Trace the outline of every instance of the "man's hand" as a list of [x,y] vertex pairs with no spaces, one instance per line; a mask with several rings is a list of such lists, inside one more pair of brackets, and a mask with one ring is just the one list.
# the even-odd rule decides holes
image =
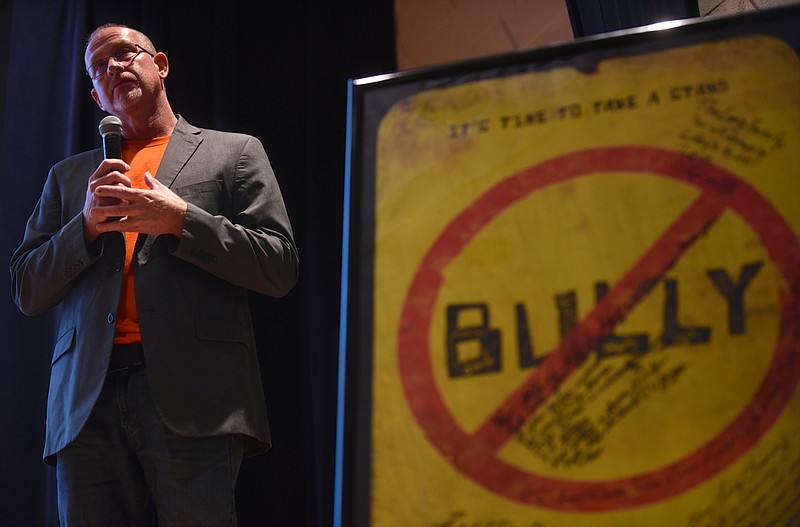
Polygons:
[[102,214],[98,217],[119,219],[101,222],[96,225],[98,232],[118,231],[147,233],[156,235],[163,234],[173,234],[180,239],[188,203],[146,171],[144,180],[149,189],[139,189],[117,184],[100,184],[94,190],[94,195],[101,200],[111,199],[116,203],[102,206]]
[[131,180],[123,173],[129,170],[130,166],[120,159],[105,159],[88,180],[85,202],[82,213],[83,219],[85,241],[87,246],[94,242],[101,232],[96,226],[115,215],[108,210],[108,206],[123,204],[118,198],[97,196],[96,191],[101,185],[110,186],[131,187]]

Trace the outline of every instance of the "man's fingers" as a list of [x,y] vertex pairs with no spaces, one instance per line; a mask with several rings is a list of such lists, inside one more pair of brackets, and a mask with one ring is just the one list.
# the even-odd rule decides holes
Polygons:
[[111,198],[122,199],[130,201],[135,201],[137,197],[141,194],[141,190],[132,188],[125,186],[116,184],[112,185],[100,185],[93,191],[98,198]]
[[155,189],[160,183],[148,170],[144,175],[144,180],[147,186],[151,189]]

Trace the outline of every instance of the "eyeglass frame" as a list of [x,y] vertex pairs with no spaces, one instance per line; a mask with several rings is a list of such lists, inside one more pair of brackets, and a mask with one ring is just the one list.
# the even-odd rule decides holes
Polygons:
[[[114,55],[121,53],[124,49],[128,52],[134,51],[127,47],[122,47],[113,54],[101,60],[92,63],[86,73],[92,81],[96,80],[102,76],[104,72],[108,72],[109,62],[113,57],[113,60],[122,67],[127,67],[143,52],[154,58],[155,54],[149,51],[139,44],[131,44],[139,50],[131,56],[128,60],[119,59]],[[98,66],[98,72],[94,77],[90,72],[95,66]],[[104,62],[106,67],[100,69],[98,65]]]

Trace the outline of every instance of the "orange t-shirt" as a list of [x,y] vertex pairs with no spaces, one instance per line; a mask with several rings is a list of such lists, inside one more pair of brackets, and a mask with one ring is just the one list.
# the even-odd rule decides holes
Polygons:
[[[126,344],[141,341],[141,337],[135,300],[134,283],[134,276],[132,263],[134,250],[138,235],[136,232],[124,232],[126,249],[123,273],[123,283],[117,313],[114,344]],[[144,189],[148,188],[144,180],[144,174],[148,172],[155,176],[169,140],[171,136],[167,136],[146,140],[124,140],[122,151],[122,159],[132,167],[126,174],[131,180],[132,187]]]

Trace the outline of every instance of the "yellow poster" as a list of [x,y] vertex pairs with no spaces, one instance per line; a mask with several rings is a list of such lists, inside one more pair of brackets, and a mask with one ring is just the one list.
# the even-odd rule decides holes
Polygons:
[[375,527],[535,527],[797,525],[800,520],[800,246],[800,70],[795,52],[778,38],[754,35],[480,80],[421,91],[394,104],[381,121],[376,144],[370,494],[370,524]]

